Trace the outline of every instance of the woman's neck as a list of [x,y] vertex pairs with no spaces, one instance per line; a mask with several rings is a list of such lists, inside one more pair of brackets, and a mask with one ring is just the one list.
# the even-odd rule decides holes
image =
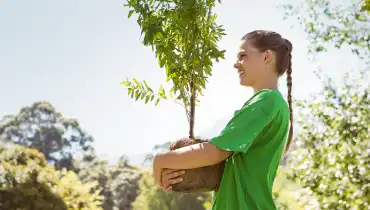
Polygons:
[[254,85],[252,87],[254,91],[254,93],[256,93],[261,90],[266,89],[278,89],[278,81],[276,77],[271,77],[267,78],[264,78],[266,79],[262,80]]

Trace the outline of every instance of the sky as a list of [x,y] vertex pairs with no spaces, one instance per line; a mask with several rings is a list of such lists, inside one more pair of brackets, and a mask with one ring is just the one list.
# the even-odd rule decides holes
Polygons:
[[[188,136],[188,124],[183,108],[177,104],[170,101],[163,101],[157,106],[134,101],[128,97],[126,89],[119,83],[126,78],[146,79],[153,88],[158,88],[161,83],[165,85],[165,71],[159,68],[153,52],[141,44],[139,27],[134,18],[128,19],[128,9],[123,6],[124,0],[60,0],[50,1],[40,0],[26,1],[0,0],[0,88],[3,92],[0,107],[0,116],[8,114],[17,114],[21,108],[37,101],[48,101],[64,116],[76,118],[83,129],[95,138],[94,147],[99,155],[112,160],[122,155],[133,156],[151,151],[154,145]],[[214,64],[213,73],[201,99],[200,107],[196,109],[195,133],[203,135],[216,135],[234,112],[252,95],[252,90],[239,86],[238,74],[232,67],[241,38],[248,31],[259,29],[275,30],[293,43],[293,97],[302,99],[320,90],[321,84],[313,72],[319,64],[327,74],[337,78],[358,62],[352,55],[343,51],[332,50],[321,57],[317,64],[308,59],[307,50],[309,43],[306,33],[299,27],[292,28],[293,20],[283,20],[283,13],[276,5],[288,2],[281,0],[260,1],[244,0],[229,0],[216,7],[214,11],[218,16],[217,23],[224,25],[227,34],[219,43],[219,49],[226,49],[226,59]],[[281,78],[281,91],[286,95],[285,78]],[[334,62],[334,58],[341,61],[340,65]]]

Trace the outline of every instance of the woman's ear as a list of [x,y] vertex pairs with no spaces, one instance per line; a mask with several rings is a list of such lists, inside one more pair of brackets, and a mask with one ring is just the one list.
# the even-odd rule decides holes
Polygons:
[[268,63],[272,61],[273,56],[273,52],[270,50],[266,50],[264,53],[264,59],[265,63]]

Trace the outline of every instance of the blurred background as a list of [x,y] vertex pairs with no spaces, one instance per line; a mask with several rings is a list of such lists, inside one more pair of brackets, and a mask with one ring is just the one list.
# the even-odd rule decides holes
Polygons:
[[[210,209],[212,193],[183,194],[177,193],[164,193],[154,182],[150,174],[150,161],[144,161],[157,152],[168,149],[169,143],[187,136],[189,127],[183,107],[169,100],[161,100],[157,106],[130,98],[124,85],[120,84],[126,77],[146,80],[154,89],[162,85],[167,91],[172,85],[167,83],[164,69],[160,68],[154,52],[142,44],[143,38],[135,13],[129,18],[131,8],[124,6],[127,2],[122,0],[102,1],[95,0],[21,1],[1,0],[0,5],[0,88],[4,92],[0,104],[0,209],[93,209],[116,210],[197,210]],[[217,44],[219,49],[226,50],[225,58],[213,64],[212,72],[196,110],[195,135],[210,138],[221,131],[233,114],[254,92],[240,86],[237,72],[232,67],[241,38],[247,32],[257,29],[275,30],[293,43],[293,90],[295,126],[294,143],[289,153],[283,158],[273,191],[278,209],[370,209],[370,98],[369,94],[370,30],[370,2],[366,0],[285,0],[251,1],[234,0],[217,2],[212,12],[217,15],[216,23],[224,28],[226,34]],[[283,93],[287,92],[285,77],[281,77],[279,88]],[[150,2],[137,0],[132,2]]]

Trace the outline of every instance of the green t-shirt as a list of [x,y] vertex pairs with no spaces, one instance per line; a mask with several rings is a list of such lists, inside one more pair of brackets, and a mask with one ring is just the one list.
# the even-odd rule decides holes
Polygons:
[[229,122],[220,135],[211,139],[210,143],[223,150],[233,151],[233,155],[227,159],[219,191],[214,193],[213,204],[212,210],[275,210],[276,208],[272,194],[272,188],[276,173],[284,150],[289,128],[289,117],[290,113],[288,105],[279,91],[275,89],[266,89],[258,92],[249,99],[240,110],[236,111],[233,117]]

